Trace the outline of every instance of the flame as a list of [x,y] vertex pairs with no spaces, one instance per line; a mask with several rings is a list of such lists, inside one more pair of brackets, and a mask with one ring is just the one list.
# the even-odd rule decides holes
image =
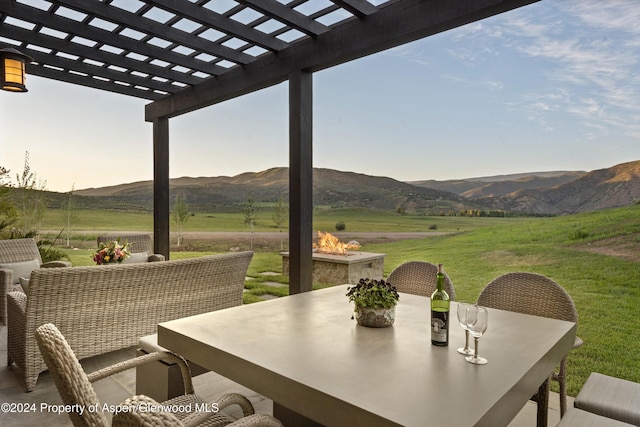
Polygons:
[[339,241],[337,237],[329,233],[324,233],[318,230],[318,242],[314,244],[314,248],[320,253],[330,254],[337,255],[348,255],[348,249],[358,249],[361,247],[357,242],[353,241],[346,244]]

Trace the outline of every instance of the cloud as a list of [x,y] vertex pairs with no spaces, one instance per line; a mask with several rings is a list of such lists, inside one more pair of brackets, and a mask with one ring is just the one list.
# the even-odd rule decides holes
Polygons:
[[587,127],[606,133],[615,127],[630,135],[637,134],[637,124],[640,111],[640,9],[635,1],[556,1],[547,1],[538,7],[526,7],[504,16],[498,24],[502,29],[502,43],[524,56],[545,63],[544,71],[550,84],[563,89],[567,94],[562,101],[563,110],[573,115]]

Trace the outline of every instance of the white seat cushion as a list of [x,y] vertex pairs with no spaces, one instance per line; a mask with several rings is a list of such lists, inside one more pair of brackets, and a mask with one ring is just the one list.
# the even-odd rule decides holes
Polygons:
[[575,408],[569,408],[556,427],[625,427],[632,426],[632,424],[628,424],[623,422],[598,415]]
[[24,293],[27,294],[28,292],[29,279],[24,277],[20,277],[19,279],[19,283],[22,288]]
[[574,402],[574,407],[609,418],[636,425],[640,425],[640,384],[630,381],[592,372],[579,393]]
[[13,271],[13,284],[19,284],[19,277],[29,278],[33,270],[40,268],[40,266],[37,260],[30,260],[30,261],[11,263],[6,263],[0,264],[0,269],[5,269]]
[[141,252],[137,253],[131,253],[129,257],[124,260],[123,263],[139,263],[148,262],[148,260],[149,256],[147,252]]

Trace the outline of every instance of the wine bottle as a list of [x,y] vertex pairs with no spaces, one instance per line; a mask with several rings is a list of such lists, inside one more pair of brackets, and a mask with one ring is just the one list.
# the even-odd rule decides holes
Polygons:
[[444,289],[444,276],[442,264],[438,264],[438,269],[436,279],[437,288],[433,293],[431,297],[431,341],[433,345],[440,346],[447,346],[449,338],[449,318],[450,300],[449,296]]

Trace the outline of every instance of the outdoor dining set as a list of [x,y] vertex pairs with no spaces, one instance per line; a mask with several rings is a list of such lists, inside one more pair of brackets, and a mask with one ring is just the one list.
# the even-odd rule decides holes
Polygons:
[[[352,319],[353,307],[345,297],[349,285],[339,285],[254,304],[242,305],[244,281],[253,253],[245,252],[206,256],[188,260],[147,262],[108,266],[43,268],[33,240],[0,241],[0,276],[3,288],[3,318],[8,328],[8,358],[23,371],[27,391],[35,388],[39,373],[48,370],[64,403],[86,409],[68,413],[74,425],[318,425],[489,426],[508,425],[530,398],[537,403],[537,426],[546,426],[551,382],[558,382],[562,426],[585,425],[640,425],[640,385],[593,372],[575,400],[573,407],[567,408],[567,357],[584,343],[576,335],[578,315],[571,297],[556,281],[532,272],[512,272],[497,277],[485,286],[477,300],[468,304],[487,308],[490,327],[481,340],[485,365],[467,364],[456,349],[465,343],[465,328],[450,326],[450,346],[440,347],[430,345],[428,315],[429,297],[435,289],[436,265],[423,261],[409,261],[398,266],[386,278],[400,293],[394,325],[385,329],[361,327]],[[191,375],[213,371],[274,401],[272,414],[256,414],[252,403],[239,393],[224,394],[207,403],[195,394]],[[100,402],[91,383],[131,368],[137,368],[137,395],[123,402],[111,418],[98,409]],[[86,374],[79,360],[120,348],[138,346],[138,357]],[[451,314],[459,307],[453,282],[445,273],[445,288],[451,299]],[[29,274],[7,265],[31,261],[37,264]],[[238,420],[228,416],[223,409],[237,404],[244,415]],[[13,274],[30,278],[24,289]]]

